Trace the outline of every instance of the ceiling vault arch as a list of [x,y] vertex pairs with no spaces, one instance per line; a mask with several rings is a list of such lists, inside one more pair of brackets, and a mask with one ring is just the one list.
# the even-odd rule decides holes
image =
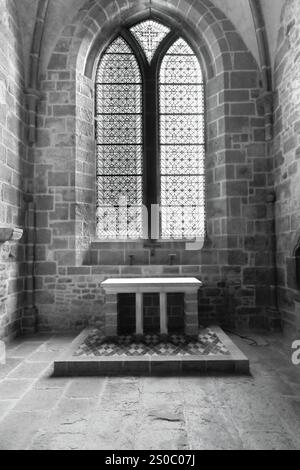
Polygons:
[[28,86],[25,92],[27,102],[28,118],[28,141],[31,146],[36,142],[36,117],[37,105],[40,98],[40,93],[38,89],[40,58],[42,43],[46,19],[49,5],[49,0],[39,0],[37,11],[35,27],[34,29],[30,54],[29,75],[29,81]]
[[272,71],[268,41],[264,16],[260,0],[249,0],[249,2],[253,18],[254,25],[258,47],[262,77],[262,81],[264,92],[260,99],[263,101],[265,112],[265,118],[266,140],[269,141],[273,139],[273,100]]

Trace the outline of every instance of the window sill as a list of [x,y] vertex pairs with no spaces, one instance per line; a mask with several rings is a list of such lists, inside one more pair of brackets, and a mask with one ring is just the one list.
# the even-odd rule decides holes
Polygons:
[[202,250],[204,243],[204,238],[191,240],[192,239],[168,240],[164,239],[154,240],[149,240],[141,239],[137,240],[129,239],[105,239],[93,238],[91,241],[92,245],[97,248],[106,247],[109,245],[113,245],[124,248],[132,249],[138,246],[145,249],[169,249],[176,248],[188,250]]

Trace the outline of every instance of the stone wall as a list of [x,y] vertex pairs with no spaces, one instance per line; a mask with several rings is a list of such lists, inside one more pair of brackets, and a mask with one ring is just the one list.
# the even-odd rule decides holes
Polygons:
[[[36,304],[39,314],[39,327],[43,330],[62,330],[79,329],[87,324],[102,323],[103,293],[100,288],[100,282],[110,276],[159,275],[196,275],[205,283],[199,298],[200,323],[218,322],[231,327],[270,327],[277,318],[274,300],[274,234],[273,205],[268,203],[273,186],[272,173],[272,160],[268,155],[269,150],[265,140],[261,76],[256,62],[232,24],[224,14],[207,0],[195,2],[185,0],[152,2],[152,12],[163,21],[170,21],[181,26],[201,58],[206,78],[207,132],[206,177],[207,237],[202,251],[187,251],[183,244],[163,244],[154,250],[142,244],[100,244],[95,241],[95,150],[93,117],[94,103],[93,64],[111,37],[124,20],[140,19],[148,13],[147,2],[113,1],[90,1],[80,10],[70,25],[64,28],[53,49],[47,72],[41,79],[42,100],[39,107],[34,182],[37,228],[37,245],[35,270]],[[173,265],[169,266],[169,254],[177,254]],[[129,255],[134,255],[134,266],[129,266]]]
[[275,123],[275,136],[273,148],[275,167],[274,171],[276,195],[277,268],[278,287],[278,300],[284,328],[288,333],[299,338],[300,324],[300,294],[296,282],[295,251],[300,242],[300,135],[300,4],[298,0],[287,0],[283,9],[277,47],[277,52],[275,64],[275,105],[274,109]]
[[[18,227],[23,228],[26,222],[25,213],[26,206],[23,197],[26,176],[30,171],[30,165],[26,145],[26,121],[25,100],[23,92],[24,88],[24,75],[21,33],[18,23],[17,6],[14,0],[0,0],[0,7],[0,147],[0,226]],[[27,279],[26,249],[24,244],[16,245],[17,244],[0,243],[0,338],[6,338],[16,335],[21,329],[22,316],[30,299],[27,298],[26,290],[31,288]]]

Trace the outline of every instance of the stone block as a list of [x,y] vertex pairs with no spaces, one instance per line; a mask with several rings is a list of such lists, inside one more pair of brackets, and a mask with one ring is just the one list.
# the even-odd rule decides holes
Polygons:
[[189,336],[193,336],[198,334],[199,327],[198,323],[194,323],[196,324],[185,324],[184,330],[185,334],[185,335]]
[[[193,313],[198,312],[198,302],[197,300],[193,301],[187,301],[185,300],[184,304],[184,308],[186,315],[189,314],[195,314]],[[189,316],[190,318],[190,315]]]
[[[198,302],[198,291],[194,292],[187,292],[184,294],[184,298],[185,302]],[[177,295],[180,299],[181,295],[182,294],[176,294],[171,296],[173,296],[173,298]]]
[[115,302],[106,302],[104,305],[105,316],[106,320],[106,322],[109,315],[110,314],[117,314],[117,303]]
[[258,88],[258,73],[256,72],[246,71],[248,72],[231,72],[231,86],[232,88],[241,89],[245,89]]
[[48,175],[48,185],[51,186],[68,186],[69,184],[69,177],[68,173],[64,172],[49,172]]
[[125,262],[124,257],[124,252],[120,250],[100,250],[99,253],[100,258],[99,261],[101,264],[108,265],[124,265]]
[[[254,143],[247,146],[247,155],[250,157],[265,157],[266,155],[266,147],[264,143]],[[254,171],[260,171],[255,169]],[[269,171],[267,170],[269,169],[265,170],[263,171]],[[262,158],[261,161],[263,161]]]
[[57,70],[66,69],[67,64],[67,60],[68,56],[66,54],[54,53],[53,53],[50,60],[48,67],[48,70]]
[[112,337],[117,336],[117,325],[105,325],[104,331],[105,329],[105,335],[109,337]]
[[110,303],[117,304],[118,300],[118,299],[116,294],[106,294],[105,297],[105,301],[106,303]]
[[239,103],[237,104],[231,104],[231,115],[235,116],[248,116],[255,115],[256,113],[255,107],[254,103]]
[[50,244],[51,242],[51,230],[47,229],[37,229],[36,232],[36,243],[39,244]]
[[238,51],[247,51],[247,48],[245,44],[240,35],[236,32],[232,31],[228,31],[226,34],[226,38],[228,42],[230,50],[235,52]]
[[56,203],[54,212],[50,212],[50,220],[62,221],[70,219],[69,218],[69,205],[65,203]]
[[70,236],[75,234],[75,224],[72,220],[68,222],[54,222],[50,225],[53,231],[53,235],[56,236]]
[[75,251],[69,250],[59,250],[54,253],[54,258],[58,265],[61,266],[71,266],[75,264],[76,259],[76,255]]
[[69,93],[65,91],[51,91],[49,94],[49,103],[52,104],[67,104],[69,101]]
[[45,210],[45,211],[49,210],[49,211],[53,210],[54,202],[54,197],[52,196],[36,196],[35,199],[36,205],[36,209],[41,211]]
[[51,248],[56,249],[64,249],[68,248],[68,240],[67,240],[64,238],[53,238],[53,239],[52,243]]
[[37,133],[37,138],[36,147],[39,148],[50,147],[51,143],[50,133],[49,130],[41,129],[39,129]]
[[55,262],[39,262],[35,264],[35,274],[40,276],[51,275],[56,275],[56,270],[57,266]]
[[115,275],[119,275],[119,267],[117,266],[93,266],[92,269],[92,275],[108,275],[106,276]]
[[8,203],[14,206],[19,206],[20,204],[20,193],[16,188],[6,185],[8,184],[3,184],[2,187],[2,193],[3,201]]
[[54,139],[55,145],[57,147],[73,147],[75,144],[75,134],[73,133],[60,133],[62,134],[57,134]]
[[37,212],[36,215],[36,224],[37,228],[48,228],[48,212]]
[[23,279],[21,278],[17,278],[19,279],[10,279],[8,282],[8,295],[23,291]]
[[229,163],[243,163],[245,160],[245,153],[240,150],[227,150],[226,153],[226,162]]
[[76,109],[75,105],[53,105],[53,114],[55,117],[68,116],[75,116],[76,110]]
[[36,291],[36,303],[39,304],[46,304],[44,305],[50,304],[54,304],[55,300],[55,295],[53,291],[45,290],[41,290],[43,291]]
[[60,132],[64,132],[66,129],[66,122],[64,118],[54,118],[50,117],[52,118],[46,118],[45,121],[45,128],[50,128],[52,132],[58,133]]
[[245,180],[241,180],[239,181],[231,181],[226,183],[226,190],[227,196],[237,196],[241,197],[249,195],[248,194],[248,182]]
[[89,267],[79,266],[81,267],[68,267],[67,271],[68,275],[90,275],[90,271],[91,271]]
[[228,264],[231,265],[240,265],[240,266],[248,264],[247,263],[247,254],[240,250],[229,250],[228,255]]
[[219,95],[219,100],[220,104],[223,102],[245,102],[249,101],[249,91],[247,90],[223,90]]
[[274,282],[274,270],[271,268],[259,268],[255,267],[257,268],[245,268],[243,271],[243,284],[248,285],[272,285]]
[[252,54],[247,52],[238,52],[234,54],[234,69],[237,70],[257,70],[258,66]]
[[240,116],[236,117],[226,117],[225,122],[225,131],[228,132],[239,133],[243,132],[244,129],[248,129],[249,127],[249,118],[245,116]]

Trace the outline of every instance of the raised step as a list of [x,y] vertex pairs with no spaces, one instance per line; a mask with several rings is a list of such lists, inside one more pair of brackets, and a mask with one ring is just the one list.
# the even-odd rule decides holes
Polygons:
[[162,336],[158,335],[128,336],[110,338],[106,337],[98,330],[90,328],[84,330],[70,345],[67,349],[54,363],[54,376],[92,376],[135,375],[173,375],[196,374],[216,372],[224,372],[242,374],[249,374],[249,360],[224,332],[220,327],[213,326],[208,328],[201,328],[198,335],[191,337],[187,337],[183,335],[174,335]]

